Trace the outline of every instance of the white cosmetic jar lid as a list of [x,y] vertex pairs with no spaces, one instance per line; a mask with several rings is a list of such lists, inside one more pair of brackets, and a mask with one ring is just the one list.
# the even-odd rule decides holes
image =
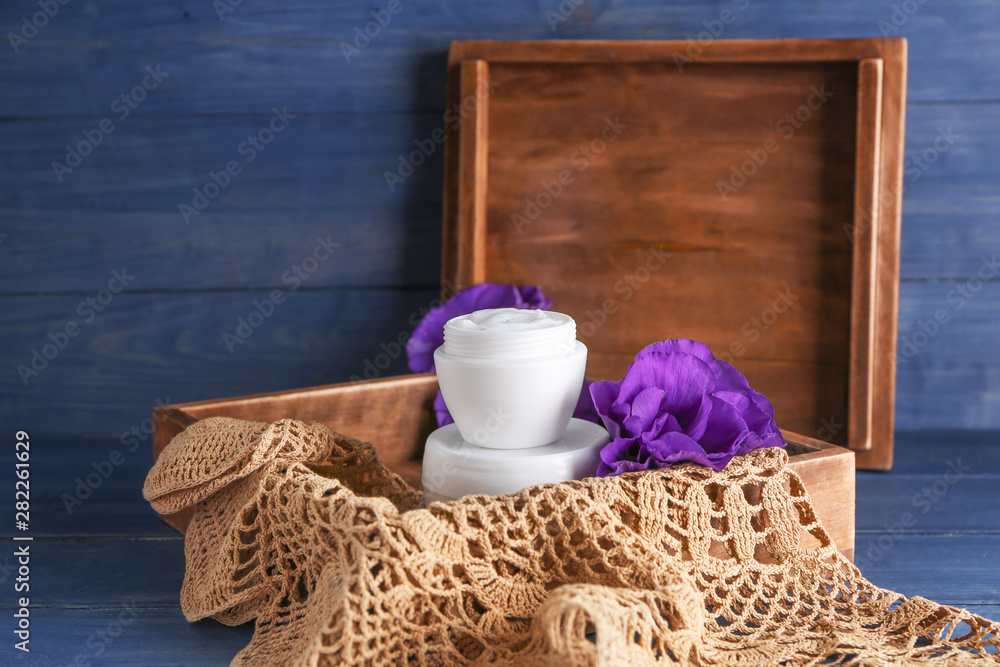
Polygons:
[[561,439],[547,445],[532,448],[503,450],[479,447],[464,441],[456,424],[450,424],[433,431],[427,440],[423,457],[422,480],[426,505],[435,501],[448,501],[472,494],[500,495],[514,493],[530,486],[579,479],[595,475],[600,461],[600,451],[610,440],[608,433],[603,427],[587,421],[573,418]]

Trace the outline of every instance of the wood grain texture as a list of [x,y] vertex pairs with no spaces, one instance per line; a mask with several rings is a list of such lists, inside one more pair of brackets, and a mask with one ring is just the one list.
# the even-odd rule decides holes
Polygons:
[[[653,0],[622,2],[591,0],[563,20],[552,21],[546,12],[559,10],[557,0],[509,2],[500,7],[471,0],[447,0],[410,4],[349,63],[341,51],[341,42],[350,42],[383,3],[365,5],[347,0],[319,3],[297,0],[278,6],[266,0],[245,0],[221,21],[211,3],[183,5],[159,0],[138,6],[124,0],[102,2],[99,11],[71,3],[16,55],[9,51],[0,66],[0,89],[20,92],[0,99],[0,116],[21,118],[47,116],[101,117],[111,101],[136,85],[146,64],[161,64],[172,76],[160,91],[160,115],[231,114],[270,108],[275,97],[303,112],[378,111],[407,112],[440,109],[445,93],[443,63],[448,44],[452,39],[694,39],[706,31],[707,21],[722,38],[858,37],[905,36],[912,42],[911,98],[918,100],[996,100],[1000,74],[995,66],[1000,50],[993,35],[1000,11],[992,0],[920,4],[916,13],[894,15],[894,0],[836,2],[828,0],[804,6],[794,0],[772,0],[664,3]],[[0,6],[0,26],[16,31],[23,16],[39,10],[31,0],[17,0]],[[733,11],[733,19],[726,25],[717,24],[724,9]],[[969,45],[974,45],[976,58],[967,57]]]
[[[449,90],[449,106],[475,95],[476,80],[466,75],[473,62],[488,61],[492,87],[488,132],[450,128],[445,173],[459,172],[445,190],[444,280],[462,286],[480,281],[524,283],[538,281],[578,323],[579,338],[588,344],[588,375],[597,379],[617,379],[636,350],[665,337],[687,337],[706,342],[717,354],[740,367],[754,386],[772,399],[786,429],[813,434],[831,414],[849,423],[827,437],[860,451],[859,466],[884,469],[892,466],[893,376],[898,279],[906,45],[902,40],[766,40],[719,42],[695,61],[678,61],[669,54],[687,53],[699,45],[682,42],[455,42],[448,57],[454,84]],[[484,223],[474,212],[486,187],[486,234],[473,233]],[[449,242],[462,237],[480,238],[479,249]],[[487,150],[489,163],[480,165],[465,157]],[[475,178],[487,183],[474,191],[462,186]]]
[[[244,141],[267,126],[272,114],[267,108],[258,114],[230,118],[127,119],[60,183],[50,163],[65,160],[65,144],[82,140],[81,130],[95,127],[74,119],[0,123],[0,177],[19,186],[0,192],[0,218],[7,237],[0,247],[0,293],[92,292],[105,286],[111,270],[125,266],[139,276],[130,289],[157,290],[288,287],[287,271],[312,255],[318,237],[340,246],[303,284],[307,286],[437,285],[440,250],[441,146],[428,139],[442,119],[430,117],[343,115],[297,117],[260,152]],[[400,156],[415,151],[414,139],[426,140],[435,150],[410,176],[389,188],[383,172],[397,170]],[[229,184],[186,224],[178,207],[193,204],[195,187],[204,193],[210,172],[224,175]],[[236,162],[240,173],[230,177],[224,171],[228,162]]]
[[[908,596],[920,595],[941,603],[958,606],[995,603],[1000,595],[1000,570],[996,566],[997,556],[1000,552],[1000,535],[961,535],[915,536],[904,535],[896,538],[892,548],[884,551],[880,560],[862,563],[860,569],[873,583]],[[941,567],[942,562],[949,563],[952,574],[945,576]],[[859,545],[858,560],[864,556],[864,545]]]
[[[142,485],[152,463],[151,436],[147,435],[124,444],[120,438],[104,438],[98,439],[67,436],[52,438],[31,433],[32,446],[38,455],[31,458],[31,534],[36,540],[81,538],[91,540],[126,536],[130,539],[174,537],[175,533],[159,519],[142,497]],[[14,459],[13,450],[0,455],[0,481],[14,488]],[[0,537],[7,539],[19,533],[9,521],[6,526],[0,526]],[[0,554],[0,567],[6,564],[5,555]]]
[[[307,256],[319,235],[341,244],[341,252],[308,279],[311,287],[438,285],[441,237],[442,156],[440,147],[392,192],[383,175],[398,168],[400,155],[415,150],[414,140],[425,140],[445,124],[440,113],[314,116],[298,118],[189,225],[185,225],[177,207],[233,156],[239,143],[268,119],[267,111],[239,118],[169,119],[127,119],[77,171],[57,183],[50,162],[65,155],[65,144],[88,125],[78,120],[0,122],[0,176],[19,187],[0,191],[0,226],[7,235],[0,247],[0,294],[96,291],[105,285],[112,267],[143,267],[140,289],[162,291],[281,287],[284,272]],[[992,223],[1000,214],[995,185],[1000,179],[1000,105],[913,105],[907,111],[907,145],[901,269],[903,280],[949,279],[975,275],[985,250],[1000,248],[1000,227]],[[120,187],[125,173],[129,188]]]
[[[147,419],[158,398],[167,402],[242,395],[247,392],[294,388],[364,376],[365,360],[372,361],[412,326],[408,318],[435,303],[436,289],[409,293],[367,291],[302,291],[294,295],[231,356],[221,340],[222,332],[234,330],[238,316],[246,316],[266,293],[244,292],[233,293],[121,295],[50,363],[50,367],[25,388],[15,366],[30,362],[31,350],[46,342],[47,333],[59,330],[73,314],[81,296],[5,299],[0,335],[0,420],[37,433],[90,434],[117,437]],[[987,429],[996,423],[1000,401],[1000,370],[986,361],[995,354],[997,324],[1000,320],[1000,286],[987,282],[971,299],[960,296],[968,281],[952,283],[911,283],[902,285],[900,339],[900,358],[896,418],[902,427],[929,428],[955,424]],[[924,342],[919,323],[929,324],[942,308],[950,318],[924,346],[910,348],[911,341]],[[818,436],[821,430],[844,428],[844,421],[831,413],[807,435]],[[405,362],[400,356],[381,374],[405,373]],[[363,324],[359,327],[343,317],[342,307],[354,309]],[[623,354],[621,371],[628,361]],[[51,419],[57,410],[62,419]]]
[[[37,509],[38,547],[48,584],[67,588],[57,606],[33,609],[33,664],[224,665],[250,640],[252,628],[186,623],[177,605],[177,580],[148,570],[181,571],[180,538],[153,547],[133,538],[171,535],[139,495],[149,462],[148,439],[70,516],[59,497],[122,444],[120,435],[148,419],[156,398],[183,401],[346,380],[405,324],[411,309],[436,297],[440,262],[442,162],[440,149],[392,192],[383,174],[444,122],[446,52],[451,39],[692,39],[738,2],[589,1],[552,27],[545,11],[559,11],[556,0],[494,4],[470,0],[414,2],[348,65],[339,49],[382,3],[245,0],[221,21],[210,3],[69,2],[21,52],[0,57],[0,292],[0,423],[46,437],[37,459]],[[995,364],[1000,293],[994,281],[965,301],[949,300],[1000,247],[1000,103],[1000,6],[992,0],[921,3],[916,13],[893,16],[898,0],[798,3],[791,0],[754,0],[722,29],[721,38],[842,37],[905,36],[910,42],[900,308],[900,349],[943,307],[952,319],[899,367],[896,413],[898,427],[1000,428],[1000,375]],[[1000,436],[997,432],[900,431],[893,472],[858,475],[857,546],[865,574],[879,584],[953,603],[1000,620],[995,574]],[[13,367],[121,266],[141,268],[132,294],[120,298],[54,361],[35,387],[25,390]],[[284,270],[304,257],[317,235],[330,233],[345,251],[313,275],[303,291],[230,357],[218,337],[259,293],[279,287]],[[230,159],[240,141],[260,127],[279,104],[299,116],[190,226],[180,220],[176,205]],[[141,81],[145,66],[158,64],[170,75],[63,184],[56,181],[50,167],[69,141],[111,114],[110,103]],[[976,470],[922,514],[912,498],[943,477],[950,459],[969,461]],[[132,596],[152,601],[100,656],[87,643],[108,630]],[[909,510],[919,518],[885,556],[875,561],[864,554]],[[12,32],[39,7],[34,0],[0,2],[0,25]],[[351,305],[361,312],[361,326],[335,316],[337,303]],[[87,542],[117,535],[113,554]],[[11,645],[2,643],[0,663],[18,664]],[[371,297],[347,296],[341,288],[363,287]],[[102,584],[68,600],[89,578]],[[2,448],[0,478],[12,469]],[[104,434],[104,440],[82,439],[79,433]]]
[[[161,667],[215,667],[228,664],[242,648],[248,644],[253,634],[253,623],[231,628],[214,621],[188,624],[178,605],[134,609],[126,606],[100,609],[58,608],[32,610],[33,630],[30,661],[23,664],[58,665],[86,664],[113,667],[134,667],[138,665],[155,665]],[[13,655],[14,649],[7,643],[0,648],[0,658],[12,665],[25,662]],[[127,605],[127,595],[122,595],[115,603]],[[112,640],[109,630],[117,635]]]
[[[34,542],[31,546],[33,573],[30,590],[31,602],[41,607],[113,607],[125,602],[138,607],[172,606],[176,604],[184,574],[184,541],[176,537],[137,539],[122,536],[117,538],[89,540],[47,540]],[[145,582],[143,586],[123,587],[126,582]]]
[[[878,333],[874,313],[877,295],[877,250],[874,233],[855,233],[852,272],[851,307],[851,341],[848,384],[849,402],[847,440],[856,451],[872,449],[873,407],[872,393],[876,390],[872,381]],[[855,182],[853,224],[855,229],[877,225],[880,212],[880,196],[882,93],[884,60],[875,58],[860,60],[858,71],[857,108],[856,115]],[[898,114],[894,120],[898,123],[901,119]]]
[[[287,418],[324,423],[333,430],[373,443],[386,466],[416,488],[421,488],[421,466],[424,442],[436,425],[433,413],[433,401],[438,389],[436,375],[430,373],[326,386],[161,407],[154,411],[153,455],[156,459],[180,428],[198,419],[219,416],[268,422]],[[847,449],[785,431],[789,447],[789,467],[798,474],[813,500],[817,516],[843,554],[852,557],[854,546],[854,453]],[[189,512],[161,517],[169,524],[183,533],[190,518]],[[805,547],[819,544],[812,536],[802,536]]]
[[1000,415],[1000,367],[996,364],[997,333],[1000,322],[1000,281],[983,282],[977,278],[938,283],[902,284],[897,365],[897,421],[904,429],[933,428],[948,424],[960,424],[969,429],[990,429]]
[[[147,420],[157,400],[167,403],[307,386],[357,377],[379,377],[406,372],[405,343],[416,322],[438,299],[437,291],[360,290],[310,291],[284,292],[284,301],[241,343],[233,343],[230,352],[224,335],[236,336],[239,318],[247,319],[274,294],[270,291],[151,294],[120,294],[88,324],[76,312],[81,296],[7,299],[0,336],[0,420],[38,435],[45,433],[108,435],[116,438]],[[80,331],[37,377],[30,377],[26,388],[16,368],[31,363],[33,351],[49,344],[48,333],[63,331],[68,320],[80,324]]]

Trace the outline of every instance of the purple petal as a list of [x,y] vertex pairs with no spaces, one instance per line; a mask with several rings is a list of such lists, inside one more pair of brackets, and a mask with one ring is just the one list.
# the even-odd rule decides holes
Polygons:
[[545,296],[540,286],[521,286],[516,288],[518,302],[514,307],[526,309],[538,309],[547,310],[551,308],[552,304],[552,299]]
[[701,405],[701,397],[715,388],[716,381],[709,365],[696,357],[685,354],[660,354],[654,353],[636,360],[622,381],[620,393],[616,402],[631,402],[646,387],[661,387],[665,392],[660,408],[674,414],[681,423],[694,417]]
[[717,379],[717,389],[724,390],[749,391],[750,389],[748,382],[745,377],[736,368],[724,361],[718,360],[711,365],[714,373]]
[[436,415],[438,426],[442,427],[449,424],[454,423],[454,421],[445,403],[443,395],[439,389],[433,403],[433,404]]
[[733,406],[742,417],[750,431],[762,434],[771,433],[779,433],[773,417],[773,408],[768,400],[759,393],[750,390],[748,391],[722,391],[714,392],[713,396],[725,401]]
[[669,354],[680,353],[694,356],[705,362],[710,364],[717,361],[708,346],[703,343],[687,339],[672,339],[651,344],[642,350],[636,355],[635,360],[637,361],[641,358],[650,354]]
[[704,433],[698,440],[708,453],[723,453],[731,455],[735,453],[739,445],[749,432],[746,423],[733,405],[719,398],[711,396],[712,408]]
[[608,381],[601,381],[590,384],[589,390],[596,411],[612,438],[618,438],[621,434],[621,426],[611,417],[611,409],[620,392],[621,381],[616,382]]
[[639,459],[651,459],[655,467],[660,468],[667,467],[680,461],[691,461],[704,465],[710,465],[711,461],[704,449],[697,441],[682,433],[674,432],[668,433],[653,441],[642,444]]
[[650,430],[660,413],[661,402],[664,398],[664,391],[658,387],[647,387],[640,392],[632,402],[629,416],[625,418],[623,424],[625,432],[630,436],[637,437]]
[[640,462],[627,460],[618,460],[607,463],[602,460],[598,467],[597,476],[609,476],[649,469],[651,461]]
[[774,447],[783,448],[787,445],[780,433],[769,433],[762,436],[751,431],[739,446],[736,454],[744,454],[755,449]]
[[684,432],[684,430],[673,415],[664,411],[656,419],[649,430],[641,435],[641,440],[644,442],[654,440],[666,433],[677,432]]
[[634,438],[615,438],[601,449],[600,453],[600,457],[602,461],[610,465],[617,461],[630,460],[635,460],[638,453],[639,447]]
[[596,409],[593,399],[590,392],[591,381],[584,379],[580,396],[576,407],[572,416],[575,418],[585,420],[600,425],[602,424],[602,420]]
[[668,466],[681,461],[689,461],[721,470],[736,456],[760,447],[783,447],[785,443],[775,422],[773,406],[767,398],[750,388],[745,377],[728,363],[716,360],[706,345],[688,340],[670,340],[648,346],[639,353],[620,382],[596,382],[589,388],[594,406],[614,440],[602,450],[598,475],[604,476]]

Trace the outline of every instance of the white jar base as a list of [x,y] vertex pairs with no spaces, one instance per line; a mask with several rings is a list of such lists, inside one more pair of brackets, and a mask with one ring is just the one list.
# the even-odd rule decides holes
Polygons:
[[436,430],[428,437],[424,452],[422,478],[426,505],[438,501],[448,502],[466,495],[479,494],[496,495],[514,493],[530,486],[579,479],[595,475],[600,461],[600,450],[610,441],[607,431],[602,427],[587,421],[573,418],[562,438],[550,444],[524,449],[499,450],[476,446],[465,441],[454,423]]

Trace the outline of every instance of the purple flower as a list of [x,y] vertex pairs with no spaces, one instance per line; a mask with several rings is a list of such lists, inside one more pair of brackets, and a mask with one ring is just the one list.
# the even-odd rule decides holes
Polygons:
[[692,461],[721,471],[734,456],[762,447],[785,447],[785,442],[775,422],[773,407],[767,398],[750,388],[744,376],[728,363],[716,359],[706,345],[690,340],[666,340],[649,346],[638,353],[621,381],[595,382],[590,389],[596,409],[613,440],[602,450],[598,476],[605,476],[669,466],[680,461]]
[[433,404],[438,425],[440,427],[453,423],[455,423],[445,403],[442,392],[439,390],[434,400]]
[[579,400],[572,417],[592,422],[602,426],[602,420],[596,409],[590,390],[592,383],[590,380],[584,379],[582,390]]
[[444,326],[448,320],[458,316],[469,314],[478,310],[499,308],[546,309],[551,307],[552,301],[543,295],[540,287],[534,286],[521,287],[508,284],[481,283],[457,292],[447,302],[430,310],[413,332],[406,348],[410,371],[417,373],[435,371],[433,352],[443,344]]

